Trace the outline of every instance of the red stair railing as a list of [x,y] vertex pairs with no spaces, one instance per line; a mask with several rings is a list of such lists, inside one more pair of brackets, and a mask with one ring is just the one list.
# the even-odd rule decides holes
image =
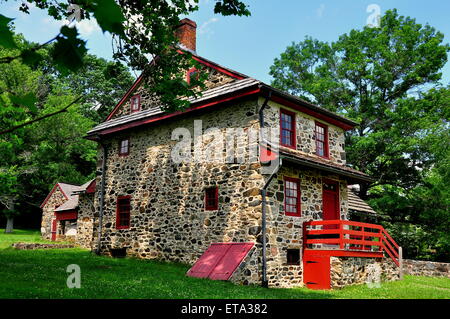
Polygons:
[[398,266],[400,266],[401,258],[400,252],[401,248],[386,231],[383,226],[374,224],[365,223],[343,220],[326,220],[322,221],[313,221],[305,222],[303,226],[303,243],[305,248],[317,249],[318,244],[321,248],[351,251],[378,252],[380,253],[385,252],[394,262]]

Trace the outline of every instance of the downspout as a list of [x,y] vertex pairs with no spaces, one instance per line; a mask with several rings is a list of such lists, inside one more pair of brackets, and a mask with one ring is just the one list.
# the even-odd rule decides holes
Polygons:
[[[267,244],[266,239],[266,218],[267,200],[266,198],[267,188],[275,175],[277,174],[282,163],[281,158],[279,158],[279,164],[276,168],[271,174],[261,190],[262,202],[262,225],[261,223],[262,240],[262,287],[268,288],[267,271],[267,267],[266,248]],[[267,105],[267,104],[271,97],[271,90],[269,93],[258,112],[259,114],[259,121],[261,133],[260,136],[262,138],[262,142],[269,144],[265,139],[263,134],[264,122],[264,114],[263,112]]]
[[100,141],[98,141],[99,143],[102,147],[103,152],[102,169],[101,177],[100,198],[99,220],[98,235],[98,242],[96,252],[97,255],[101,254],[100,253],[101,246],[102,224],[103,220],[104,204],[104,194],[105,186],[106,170],[107,150],[107,146]]

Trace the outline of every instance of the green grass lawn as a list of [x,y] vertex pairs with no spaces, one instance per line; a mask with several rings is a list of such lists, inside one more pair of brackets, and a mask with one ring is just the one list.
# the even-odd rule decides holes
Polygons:
[[[406,276],[404,280],[382,284],[381,288],[369,288],[365,285],[354,286],[332,291],[313,291],[305,288],[287,289],[266,289],[255,286],[238,286],[228,282],[186,277],[185,273],[190,267],[186,265],[128,258],[118,259],[97,256],[86,250],[80,249],[32,250],[15,250],[9,246],[14,242],[42,242],[39,237],[39,232],[18,230],[6,236],[0,229],[0,298],[201,298],[205,299],[214,298],[369,298],[381,299],[386,298],[450,298],[450,279]],[[66,270],[69,264],[79,264],[81,271],[81,289],[68,289],[66,283],[68,274]]]

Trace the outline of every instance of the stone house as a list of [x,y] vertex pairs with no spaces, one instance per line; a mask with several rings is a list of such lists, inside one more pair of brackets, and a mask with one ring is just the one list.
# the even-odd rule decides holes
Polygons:
[[346,164],[345,147],[345,132],[354,128],[358,123],[274,88],[262,82],[197,55],[196,50],[196,23],[184,18],[176,33],[180,40],[180,49],[191,52],[201,68],[186,71],[186,81],[199,72],[207,74],[206,88],[199,97],[189,99],[191,107],[182,112],[167,113],[161,110],[158,99],[147,92],[144,85],[148,79],[142,74],[105,120],[87,133],[87,138],[99,142],[98,178],[94,202],[96,221],[93,246],[99,253],[113,256],[124,255],[194,264],[188,275],[228,280],[245,284],[261,284],[272,287],[289,287],[305,285],[311,288],[328,288],[363,282],[369,277],[372,268],[382,269],[385,279],[398,278],[399,248],[379,225],[349,222],[349,184],[371,183],[372,178]]
[[94,230],[93,202],[96,185],[95,180],[91,180],[81,186],[64,183],[56,183],[41,205],[42,213],[41,230],[41,234],[44,239],[56,241],[57,240],[71,241],[82,247],[91,248],[93,232]]

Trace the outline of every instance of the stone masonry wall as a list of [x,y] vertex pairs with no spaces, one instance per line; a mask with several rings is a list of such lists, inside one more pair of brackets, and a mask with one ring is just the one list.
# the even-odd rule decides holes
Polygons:
[[373,284],[388,281],[399,280],[399,269],[390,258],[385,258],[348,257],[330,257],[330,276],[331,288],[341,288],[350,285],[363,284],[369,282]]
[[[127,133],[123,133],[111,139],[107,160],[108,166],[106,181],[105,208],[101,251],[105,254],[110,254],[111,249],[125,248],[128,255],[144,258],[156,258],[193,264],[196,260],[212,242],[257,242],[255,247],[245,263],[234,276],[232,280],[247,284],[259,284],[261,264],[261,201],[260,190],[267,176],[261,175],[260,163],[229,164],[203,163],[176,164],[170,159],[170,154],[177,141],[171,141],[171,133],[176,127],[187,128],[193,134],[193,120],[203,119],[203,130],[217,126],[220,131],[230,127],[259,128],[257,110],[262,103],[261,99],[229,106],[206,114],[189,115],[185,118]],[[317,171],[290,167],[283,167],[271,184],[268,191],[269,203],[267,225],[268,235],[267,258],[269,285],[273,287],[290,287],[302,285],[302,261],[297,265],[287,265],[287,249],[302,249],[302,225],[305,220],[322,219],[322,178],[338,180],[340,189],[341,219],[347,219],[347,182],[334,175],[324,175]],[[300,178],[301,183],[302,205],[302,217],[285,216],[284,211],[284,176]],[[298,148],[305,147],[305,151],[314,152],[316,148],[311,136],[314,132],[313,119],[298,113],[297,132],[302,137],[298,141]],[[115,220],[117,196],[131,195],[131,228],[122,230],[115,229]],[[343,131],[330,125],[330,153],[333,160],[342,164]],[[219,185],[219,209],[215,211],[204,211],[204,188]],[[122,138],[130,138],[130,155],[119,158],[116,147]],[[279,121],[279,110],[275,104],[265,111],[266,122],[276,125]],[[204,145],[215,145],[215,140],[204,133]],[[237,152],[246,157],[245,143],[240,143]],[[96,208],[98,214],[98,198]]]
[[403,268],[404,274],[418,276],[444,277],[450,278],[450,263],[446,263],[426,261],[410,260],[405,259],[403,262]]
[[[323,207],[322,202],[322,179],[325,178],[335,180],[339,182],[339,196],[341,215],[341,219],[346,220],[348,212],[347,199],[347,182],[334,175],[325,175],[317,171],[297,168],[284,164],[276,176],[271,182],[268,188],[267,231],[268,236],[267,253],[268,276],[269,286],[286,288],[288,287],[303,286],[303,281],[302,262],[301,255],[303,243],[302,239],[303,227],[303,222],[314,220],[321,220]],[[284,177],[291,177],[300,179],[301,205],[301,216],[288,216],[284,214]],[[287,249],[300,249],[300,261],[299,265],[287,265]]]
[[94,225],[95,218],[94,213],[94,198],[93,194],[79,194],[78,208],[77,231],[75,241],[78,246],[85,248],[92,249],[93,245]]
[[[230,127],[258,128],[257,105],[256,99],[224,107],[218,110],[204,114],[194,114],[166,123],[119,135],[110,140],[110,144],[107,161],[105,204],[101,251],[108,255],[111,249],[126,248],[128,255],[144,258],[155,258],[193,264],[212,242],[255,242],[258,234],[255,230],[260,226],[261,204],[259,191],[263,182],[259,163],[204,163],[174,163],[170,155],[173,148],[178,141],[171,141],[172,131],[176,128],[187,128],[193,137],[193,124],[195,119],[203,119],[203,145],[214,145],[214,139],[204,130],[215,127],[222,131]],[[118,230],[115,226],[117,197],[123,195],[131,195],[131,228]],[[219,209],[214,211],[204,211],[204,193],[206,187],[219,186]],[[130,155],[123,157],[117,155],[117,144],[125,136],[130,138]],[[246,156],[246,141],[237,143],[236,153]],[[96,209],[98,213],[98,201],[96,197]]]
[[[212,68],[204,66],[201,72],[208,72],[208,77],[204,84],[205,84],[205,90],[211,89],[225,84],[230,83],[237,79],[222,73]],[[136,90],[135,92],[130,95],[130,98],[138,93],[141,97],[141,109],[143,110],[160,106],[159,98],[155,95],[148,92],[142,83]],[[127,100],[116,112],[111,119],[117,118],[124,115],[130,114],[131,110],[130,99]]]
[[294,112],[296,115],[296,135],[297,139],[296,150],[293,152],[303,153],[318,158],[323,159],[315,154],[316,150],[315,135],[314,137],[315,127],[315,121],[321,122],[327,125],[328,127],[329,161],[339,164],[344,165],[346,164],[345,150],[345,139],[344,130],[336,126],[316,119],[304,113],[299,112],[271,101],[268,104],[269,107],[265,109],[264,113],[266,126],[279,128],[280,122],[280,108],[282,108]]
[[42,238],[49,240],[51,239],[51,231],[52,221],[55,217],[54,210],[59,206],[64,203],[67,199],[62,192],[58,186],[55,190],[46,203],[42,208],[41,232]]

